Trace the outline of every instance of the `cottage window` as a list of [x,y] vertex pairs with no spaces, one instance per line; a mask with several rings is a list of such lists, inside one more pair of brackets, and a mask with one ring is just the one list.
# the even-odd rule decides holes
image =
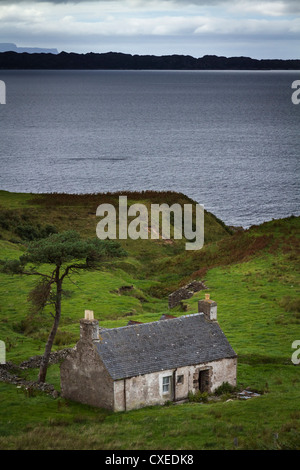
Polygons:
[[171,376],[166,376],[168,377],[163,377],[163,393],[166,394],[170,392],[171,380]]
[[177,378],[177,384],[183,384],[184,382],[184,375],[178,375]]

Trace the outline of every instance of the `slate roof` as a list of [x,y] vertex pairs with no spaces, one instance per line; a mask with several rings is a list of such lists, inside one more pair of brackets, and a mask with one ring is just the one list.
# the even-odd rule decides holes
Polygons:
[[99,339],[94,342],[101,358],[111,377],[115,380],[185,366],[194,365],[219,359],[236,357],[235,353],[217,322],[212,322],[205,319],[203,312],[167,320],[151,322],[111,329],[100,329]]

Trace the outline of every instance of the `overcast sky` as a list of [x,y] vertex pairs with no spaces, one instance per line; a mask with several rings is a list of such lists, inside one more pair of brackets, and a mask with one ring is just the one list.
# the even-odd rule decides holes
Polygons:
[[228,56],[249,56],[255,58],[300,58],[300,0],[283,1],[279,0],[264,1],[248,0],[123,0],[73,0],[54,0],[50,1],[36,0],[0,0],[0,42],[12,42],[21,47],[39,47],[56,48],[61,51],[84,53],[89,52],[106,52],[111,51],[135,54],[152,54],[156,55],[175,54],[183,54],[201,57],[206,54],[212,54]]

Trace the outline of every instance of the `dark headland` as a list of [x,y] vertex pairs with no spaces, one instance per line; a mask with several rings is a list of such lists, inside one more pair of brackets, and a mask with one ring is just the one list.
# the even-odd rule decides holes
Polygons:
[[166,55],[162,56],[148,55],[134,55],[114,52],[102,53],[90,53],[82,54],[62,52],[58,54],[46,53],[21,53],[11,51],[0,53],[0,69],[53,69],[78,70],[82,69],[99,70],[103,69],[120,70],[300,70],[300,59],[289,60],[275,59],[264,59],[260,60],[247,57],[229,57],[210,55],[206,55],[200,58],[195,58],[188,55]]

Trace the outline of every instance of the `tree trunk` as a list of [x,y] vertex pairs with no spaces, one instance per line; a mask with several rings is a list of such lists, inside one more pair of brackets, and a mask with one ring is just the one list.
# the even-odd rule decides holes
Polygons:
[[46,379],[47,370],[49,362],[51,350],[53,345],[59,324],[61,313],[61,307],[62,285],[62,279],[59,278],[59,266],[56,272],[55,284],[56,282],[56,294],[55,309],[55,313],[54,322],[46,344],[44,354],[42,358],[39,374],[38,381],[40,383],[44,383]]

